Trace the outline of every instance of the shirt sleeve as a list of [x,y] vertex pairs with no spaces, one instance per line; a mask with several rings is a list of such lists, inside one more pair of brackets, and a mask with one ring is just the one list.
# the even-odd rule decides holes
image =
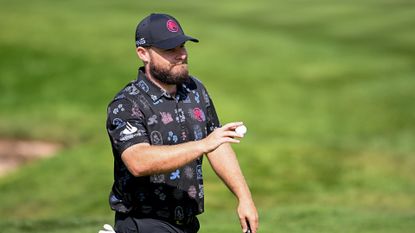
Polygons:
[[136,144],[145,142],[149,143],[148,132],[145,123],[145,118],[142,112],[137,104],[125,98],[121,98],[113,101],[108,107],[107,120],[107,131],[111,141],[113,149],[117,151],[120,156],[124,150],[131,146]]
[[216,128],[221,127],[221,125],[214,106],[213,102],[210,97],[206,89],[204,88],[203,87],[202,92],[204,99],[204,101],[206,105],[206,110],[207,128],[207,133],[208,135],[216,129]]

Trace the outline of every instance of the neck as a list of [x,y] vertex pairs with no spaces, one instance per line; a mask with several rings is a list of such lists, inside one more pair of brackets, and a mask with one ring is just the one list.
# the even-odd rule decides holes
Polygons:
[[160,81],[152,76],[148,71],[147,69],[145,73],[147,78],[157,86],[163,90],[165,91],[172,96],[174,96],[176,93],[177,89],[177,85],[175,84],[167,84]]

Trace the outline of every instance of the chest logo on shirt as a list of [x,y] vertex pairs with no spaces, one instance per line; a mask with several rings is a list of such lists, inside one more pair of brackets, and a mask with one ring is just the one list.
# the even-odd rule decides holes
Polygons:
[[161,117],[161,121],[166,125],[173,121],[173,119],[171,113],[167,112],[160,112]]
[[193,108],[195,109],[190,109],[189,112],[189,116],[190,114],[191,118],[200,122],[204,122],[206,119],[206,117],[203,111],[199,108]]

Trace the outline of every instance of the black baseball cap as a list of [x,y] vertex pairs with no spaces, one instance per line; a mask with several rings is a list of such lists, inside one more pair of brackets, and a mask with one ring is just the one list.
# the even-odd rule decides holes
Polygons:
[[189,40],[195,42],[199,42],[199,40],[189,36],[185,35],[179,23],[175,18],[171,16],[166,14],[152,13],[141,21],[137,26],[136,31],[135,40],[136,38],[136,47],[142,46],[144,47],[148,46],[152,46],[163,49],[171,49],[176,47],[180,45]]

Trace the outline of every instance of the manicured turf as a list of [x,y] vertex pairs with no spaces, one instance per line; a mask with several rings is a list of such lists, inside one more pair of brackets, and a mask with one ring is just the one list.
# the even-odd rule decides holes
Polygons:
[[[0,179],[0,231],[9,233],[26,232],[80,233],[97,232],[104,223],[112,223],[112,213],[107,205],[107,198],[112,180],[112,156],[105,129],[106,105],[116,92],[136,76],[136,70],[140,64],[134,52],[134,30],[138,21],[151,12],[166,12],[176,16],[188,34],[200,39],[200,44],[187,43],[191,73],[203,81],[208,88],[223,123],[241,120],[248,126],[248,133],[241,144],[234,146],[260,212],[262,233],[289,232],[368,232],[409,233],[415,229],[415,123],[415,77],[415,2],[402,0],[326,1],[193,1],[102,1],[0,0],[0,137],[45,139],[62,142],[67,146],[55,157],[25,166],[20,170]],[[206,161],[204,168],[205,177],[206,211],[200,218],[202,225],[201,233],[239,231],[235,210],[236,201],[211,170]]]

